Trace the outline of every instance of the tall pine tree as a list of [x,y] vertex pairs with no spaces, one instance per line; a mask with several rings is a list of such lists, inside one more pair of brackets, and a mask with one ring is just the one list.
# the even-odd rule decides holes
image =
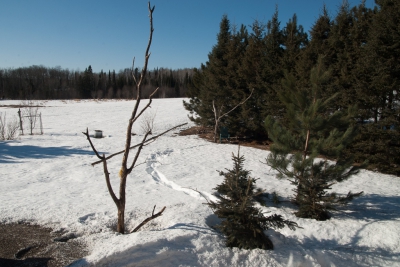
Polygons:
[[357,138],[357,143],[352,147],[352,151],[356,156],[358,160],[364,160],[366,157],[370,161],[371,167],[389,173],[400,175],[400,109],[399,105],[400,101],[400,96],[399,92],[400,84],[400,2],[393,0],[376,0],[378,6],[374,11],[372,18],[371,28],[368,32],[368,37],[365,42],[361,47],[361,56],[357,63],[355,76],[357,91],[357,95],[360,102],[360,121],[371,120],[371,123],[362,125],[362,131]]
[[[328,194],[328,191],[334,183],[342,181],[357,173],[357,168],[352,166],[351,159],[342,158],[342,150],[351,142],[356,130],[351,126],[352,110],[337,111],[333,113],[327,111],[330,102],[337,98],[338,93],[326,99],[321,99],[322,93],[330,78],[330,72],[324,70],[321,57],[317,65],[312,69],[310,77],[311,91],[298,88],[294,76],[287,73],[282,83],[284,91],[279,92],[279,97],[285,106],[286,113],[283,119],[279,120],[272,116],[268,116],[265,124],[269,137],[274,141],[266,163],[279,172],[278,178],[287,177],[296,187],[295,203],[299,205],[299,210],[295,215],[299,217],[325,220],[330,218],[329,210],[333,208],[335,204],[342,203],[359,194],[353,194],[349,193],[347,197],[339,198],[333,193]],[[321,155],[327,156],[335,159],[336,163],[331,163],[327,160],[316,158]]]

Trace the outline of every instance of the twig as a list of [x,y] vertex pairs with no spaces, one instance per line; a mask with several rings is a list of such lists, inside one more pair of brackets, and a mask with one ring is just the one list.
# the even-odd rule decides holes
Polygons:
[[144,220],[143,222],[138,225],[135,229],[131,231],[131,233],[136,232],[144,225],[150,221],[162,215],[162,214],[166,208],[165,206],[156,214],[154,214],[154,211],[156,207],[156,204],[153,209],[152,215]]

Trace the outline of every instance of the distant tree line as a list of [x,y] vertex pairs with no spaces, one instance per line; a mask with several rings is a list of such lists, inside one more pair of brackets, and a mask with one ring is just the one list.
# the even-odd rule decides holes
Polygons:
[[[7,99],[85,99],[95,98],[98,99],[109,98],[118,98],[131,99],[136,95],[133,76],[134,74],[139,81],[140,69],[136,68],[133,72],[128,68],[121,70],[117,73],[113,71],[94,73],[90,64],[83,72],[66,69],[59,67],[52,68],[34,65],[29,67],[24,67],[13,69],[0,69],[0,98]],[[182,97],[186,95],[187,88],[191,84],[193,69],[182,69],[174,70],[166,68],[157,68],[149,71],[143,83],[142,98],[147,98],[151,92],[158,87],[160,88],[154,98],[163,98]]]
[[223,119],[221,126],[227,127],[232,136],[246,137],[265,140],[268,136],[264,123],[267,115],[277,119],[285,120],[286,108],[278,97],[278,93],[285,89],[284,83],[287,76],[293,77],[296,89],[311,93],[310,71],[317,65],[319,57],[322,62],[321,66],[328,71],[330,79],[323,85],[319,98],[328,99],[336,93],[340,94],[327,108],[327,115],[339,110],[344,110],[352,106],[357,106],[357,113],[352,120],[359,129],[355,140],[349,145],[346,153],[360,163],[368,158],[371,168],[400,175],[400,110],[399,106],[400,70],[400,0],[376,0],[376,7],[368,8],[363,0],[358,6],[351,7],[345,0],[334,18],[330,17],[325,6],[312,27],[308,35],[299,23],[295,14],[282,28],[278,16],[278,9],[266,24],[257,20],[252,24],[250,30],[244,26],[231,25],[227,15],[222,18],[216,44],[208,55],[208,61],[199,68],[194,70],[193,83],[187,93],[190,99],[184,102],[185,108],[192,113],[191,119],[200,125],[207,126],[214,126],[214,107],[229,110],[246,98],[254,88],[253,96],[246,102]]

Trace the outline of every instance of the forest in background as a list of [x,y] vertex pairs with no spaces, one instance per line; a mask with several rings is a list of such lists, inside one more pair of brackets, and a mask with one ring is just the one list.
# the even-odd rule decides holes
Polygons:
[[[33,65],[29,67],[24,67],[13,69],[0,69],[0,98],[7,99],[21,99],[25,100],[38,99],[46,100],[51,99],[110,99],[114,98],[121,99],[131,99],[136,96],[133,75],[139,80],[140,69],[136,68],[133,72],[129,67],[118,72],[113,71],[94,73],[90,65],[83,72],[70,70],[59,67],[49,68],[49,67]],[[182,69],[174,70],[166,68],[158,68],[149,70],[143,85],[143,97],[146,98],[158,87],[160,88],[154,98],[168,98],[181,97],[185,96],[192,79],[193,69]]]
[[279,96],[290,82],[302,94],[312,97],[311,70],[317,65],[318,59],[323,63],[318,65],[329,72],[329,78],[320,87],[318,98],[324,101],[339,93],[335,100],[330,102],[326,115],[356,107],[353,122],[354,126],[358,126],[358,134],[346,150],[348,157],[354,157],[356,162],[360,163],[369,160],[369,168],[393,174],[400,175],[400,110],[399,106],[400,68],[400,1],[390,0],[376,0],[376,7],[368,8],[363,0],[358,6],[351,7],[345,0],[334,18],[329,16],[329,11],[324,7],[308,34],[298,22],[295,14],[282,28],[278,15],[278,9],[267,23],[255,20],[250,28],[231,24],[227,16],[222,17],[216,43],[209,54],[207,62],[194,71],[193,82],[187,93],[190,101],[184,101],[184,106],[191,114],[191,119],[199,125],[210,127],[215,126],[216,118],[231,110],[253,92],[250,99],[220,120],[219,125],[228,128],[231,136],[264,140],[269,138],[264,123],[267,115],[285,122],[284,116],[287,111]]
[[[360,163],[368,158],[370,168],[389,173],[400,175],[400,110],[399,106],[400,68],[400,2],[393,0],[376,0],[376,7],[368,8],[363,0],[359,6],[350,7],[345,0],[334,18],[330,16],[330,11],[324,8],[307,35],[302,26],[298,24],[296,14],[285,24],[280,25],[278,9],[267,23],[256,20],[250,27],[232,25],[226,15],[222,18],[216,44],[212,48],[207,61],[197,69],[178,69],[158,68],[149,71],[143,86],[143,98],[147,97],[155,88],[160,87],[154,98],[188,97],[190,101],[184,101],[185,108],[191,113],[191,117],[198,125],[213,126],[215,121],[213,106],[223,113],[230,110],[246,98],[253,92],[250,99],[221,120],[220,125],[228,128],[232,136],[264,140],[268,138],[264,123],[266,116],[282,118],[286,111],[277,94],[284,89],[282,82],[287,75],[291,76],[297,88],[306,93],[311,89],[310,72],[320,58],[325,69],[329,71],[330,79],[325,83],[320,98],[327,99],[337,92],[340,96],[333,101],[329,108],[330,112],[356,106],[358,111],[353,120],[359,129],[357,137],[348,147],[346,153]],[[93,99],[116,98],[132,99],[135,95],[133,74],[138,78],[140,70],[127,68],[117,72],[113,71],[94,73],[90,65],[83,72],[53,67],[35,66],[12,69],[0,69],[0,99]]]

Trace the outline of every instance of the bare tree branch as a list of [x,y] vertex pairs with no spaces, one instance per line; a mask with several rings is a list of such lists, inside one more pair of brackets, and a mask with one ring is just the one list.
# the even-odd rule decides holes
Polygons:
[[137,119],[138,118],[142,115],[147,108],[149,108],[152,102],[152,98],[157,91],[158,91],[159,87],[157,87],[149,97],[149,101],[147,105],[142,109],[136,117],[134,117],[132,123],[134,123]]
[[252,95],[254,90],[253,88],[250,94],[246,99],[239,103],[233,108],[227,112],[221,115],[220,115],[222,111],[223,107],[223,105],[222,104],[219,110],[219,112],[217,109],[215,105],[215,101],[213,99],[212,103],[214,115],[215,120],[214,133],[214,142],[216,142],[218,128],[221,118],[224,118],[222,117],[226,116],[233,111],[238,107],[241,105],[243,105]]
[[[153,137],[146,140],[144,146],[148,144],[149,144],[150,141],[154,141],[154,140],[168,132],[180,127],[187,124],[188,123],[185,123],[181,124],[169,129],[158,135]],[[117,155],[124,153],[124,150],[110,155],[106,157],[105,158],[95,162],[91,164],[93,166],[100,163],[104,160],[107,160]],[[142,144],[140,143],[130,147],[129,149],[133,149],[140,146]]]
[[229,114],[229,113],[233,111],[239,106],[243,104],[252,96],[254,90],[253,88],[249,96],[244,100],[238,104],[233,108],[229,111],[219,117],[219,119],[220,119],[225,116]]
[[135,62],[135,58],[134,56],[132,63],[132,76],[135,83],[137,86],[137,79],[136,79],[134,66]]
[[150,131],[148,131],[145,135],[140,145],[141,146],[139,146],[134,159],[129,169],[128,168],[128,173],[130,173],[134,167],[136,163],[142,149],[145,143],[146,139],[150,133]]
[[105,157],[103,156],[102,158],[96,149],[95,148],[93,144],[89,135],[88,127],[86,131],[87,132],[81,132],[87,137],[87,141],[88,140],[90,144],[92,149],[98,158],[102,160]]
[[151,216],[147,218],[135,228],[135,229],[131,231],[131,233],[136,232],[144,225],[150,221],[162,215],[162,214],[166,208],[165,206],[156,214],[154,214],[154,211],[156,206],[154,206],[153,211]]
[[[105,160],[103,160],[103,168],[105,176],[107,186],[109,193],[117,207],[119,206],[119,200],[116,196],[112,188],[110,180],[110,173],[108,171],[107,165],[107,161]],[[104,153],[103,155],[103,159],[105,157]]]

